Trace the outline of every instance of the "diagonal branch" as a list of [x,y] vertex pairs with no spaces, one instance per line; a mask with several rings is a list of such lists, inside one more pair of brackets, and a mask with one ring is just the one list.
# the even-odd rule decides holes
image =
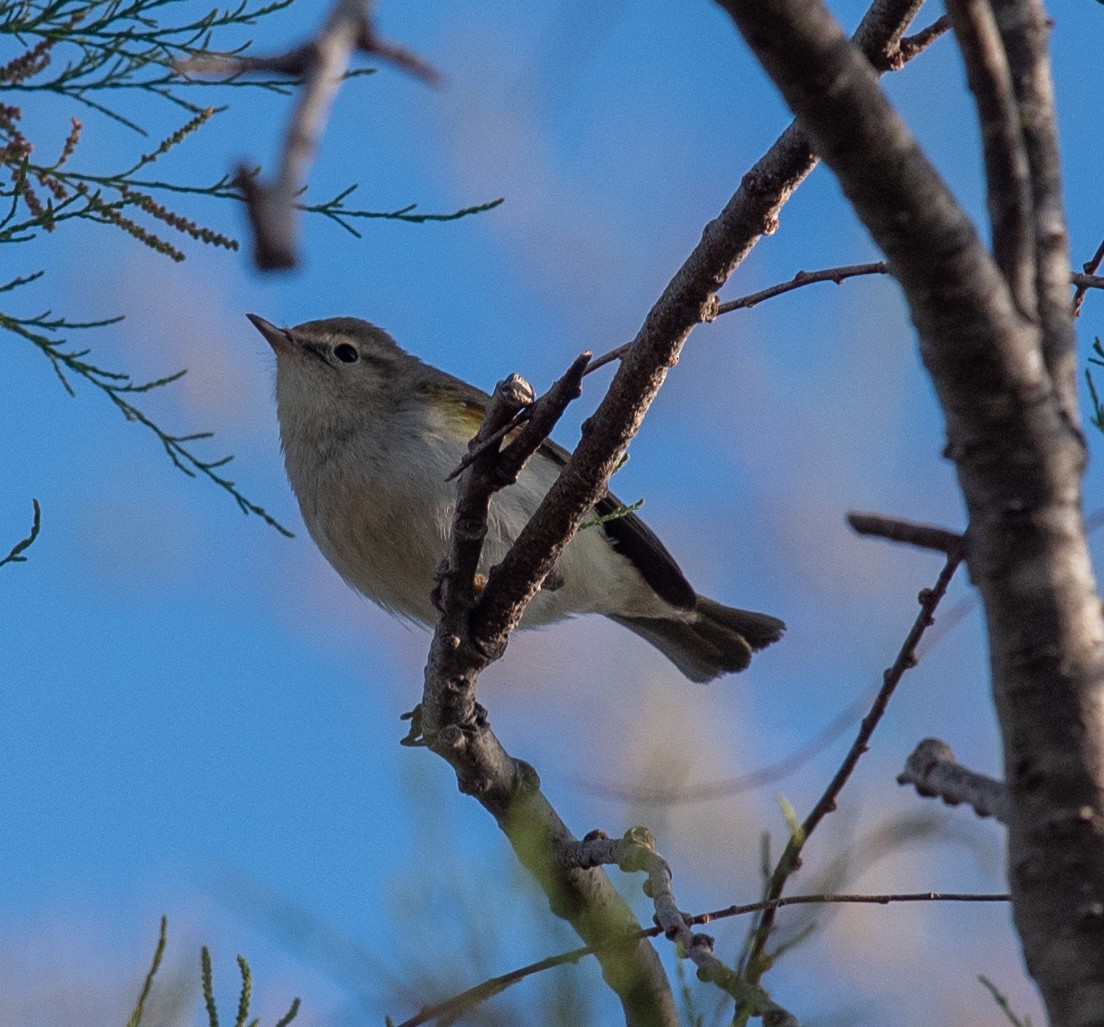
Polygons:
[[802,850],[823,819],[836,809],[839,795],[861,758],[868,750],[870,740],[904,674],[917,663],[916,652],[923,635],[933,622],[934,614],[963,558],[961,547],[956,547],[948,555],[945,564],[932,588],[923,590],[919,597],[921,608],[892,665],[885,671],[882,685],[874,699],[843,761],[817,803],[792,835],[771,874],[763,897],[767,905],[755,929],[743,963],[749,983],[756,984],[769,965],[766,948],[783,892],[789,879],[800,866]]
[[[500,648],[520,619],[526,603],[550,571],[592,505],[604,495],[608,481],[694,326],[716,316],[716,293],[761,236],[775,230],[779,209],[817,162],[805,133],[794,124],[790,126],[747,175],[721,214],[703,230],[703,237],[658,299],[624,357],[600,407],[584,425],[581,440],[570,461],[505,559],[492,571],[484,599],[475,613],[473,628],[489,647]],[[871,65],[892,66],[899,42],[922,0],[876,0],[854,36]]]
[[[254,170],[239,166],[236,181],[244,196],[254,236],[254,263],[262,270],[293,268],[298,260],[297,221],[298,202],[323,135],[331,106],[341,84],[351,73],[348,68],[354,52],[375,55],[434,85],[440,80],[437,71],[414,53],[383,40],[376,32],[370,15],[375,0],[333,0],[333,7],[316,37],[280,55],[260,56],[236,54],[208,56],[184,66],[187,71],[242,76],[268,70],[297,79],[299,86],[296,102],[286,130],[276,173],[271,183],[261,182]],[[330,203],[327,212],[342,224],[339,201]]]

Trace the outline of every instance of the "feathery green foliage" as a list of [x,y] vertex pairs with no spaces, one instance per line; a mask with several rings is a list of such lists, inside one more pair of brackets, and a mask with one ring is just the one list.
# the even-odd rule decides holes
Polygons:
[[[152,990],[155,977],[161,965],[167,942],[167,919],[163,916],[160,923],[159,937],[154,955],[127,1027],[141,1027],[147,1001]],[[248,1019],[252,997],[253,985],[251,970],[245,958],[239,955],[237,961],[242,980],[235,1020],[234,1027],[259,1027],[259,1019]],[[201,950],[201,987],[208,1019],[209,1027],[219,1027],[219,1017],[213,990],[213,973],[210,951],[204,946]],[[275,1027],[287,1027],[296,1018],[301,1001],[297,998],[292,1001],[287,1013],[276,1022]]]
[[[241,198],[226,176],[207,186],[192,186],[151,177],[150,170],[159,159],[192,138],[220,109],[196,104],[186,95],[213,84],[191,80],[181,69],[184,62],[205,53],[228,30],[245,27],[288,4],[290,0],[209,10],[196,19],[194,5],[177,0],[27,0],[6,5],[0,16],[0,176],[0,244],[28,243],[56,232],[75,219],[114,227],[173,261],[184,260],[183,239],[235,250],[237,241],[174,210],[165,199],[189,193],[213,199]],[[124,372],[108,370],[88,358],[88,350],[67,345],[68,333],[110,328],[119,318],[85,321],[15,310],[10,299],[0,311],[0,328],[34,345],[47,359],[70,396],[79,380],[94,386],[127,418],[152,430],[175,465],[190,476],[202,475],[230,493],[243,511],[255,514],[287,533],[269,514],[241,494],[230,479],[217,472],[229,459],[204,459],[192,447],[210,433],[177,434],[164,430],[135,403],[138,396],[176,381],[183,371],[140,384]],[[68,101],[75,110],[101,115],[143,136],[147,133],[132,111],[139,109],[150,118],[150,96],[184,110],[186,120],[155,146],[145,146],[110,173],[94,173],[81,163],[84,122],[71,114],[67,134],[55,158],[44,158],[24,125],[24,109],[12,102],[21,96],[34,104],[47,97]],[[0,287],[0,292],[11,296],[42,277],[41,270],[23,273]],[[249,84],[274,89],[272,81],[256,81]]]
[[[158,160],[188,142],[225,107],[196,102],[199,93],[249,87],[280,93],[290,92],[296,80],[271,73],[212,75],[208,66],[244,53],[252,43],[242,33],[290,4],[292,0],[241,0],[234,7],[203,9],[189,0],[20,0],[0,8],[0,244],[28,243],[52,234],[74,220],[116,228],[160,255],[182,262],[188,241],[237,251],[237,240],[174,209],[173,203],[183,197],[243,203],[242,182],[228,174],[205,184],[184,183],[153,173]],[[245,498],[230,479],[216,472],[231,458],[205,459],[191,447],[211,435],[206,432],[176,434],[163,429],[137,405],[134,397],[177,381],[183,371],[143,383],[86,359],[89,350],[69,348],[64,333],[110,328],[119,318],[83,322],[45,313],[27,315],[7,303],[0,311],[0,328],[33,344],[50,362],[67,392],[75,395],[74,383],[83,380],[107,396],[125,417],[153,431],[175,466],[191,476],[203,476],[230,494],[243,512],[257,515],[285,534],[291,534],[262,508]],[[88,129],[75,113],[107,119],[142,137],[148,136],[147,125],[166,105],[184,118],[161,142],[120,158],[114,171],[93,170],[82,162],[82,141]],[[344,203],[356,187],[352,185],[324,203],[300,203],[300,210],[322,216],[357,236],[356,221],[377,218],[418,222],[451,220],[494,207],[499,201],[446,214],[419,214],[413,206],[386,212],[348,209]],[[26,126],[21,97],[48,111],[55,109],[39,101],[59,99],[70,106],[66,136],[55,156],[45,157]],[[0,286],[0,293],[14,294],[43,275],[31,270]],[[346,77],[370,74],[373,69],[358,69]]]

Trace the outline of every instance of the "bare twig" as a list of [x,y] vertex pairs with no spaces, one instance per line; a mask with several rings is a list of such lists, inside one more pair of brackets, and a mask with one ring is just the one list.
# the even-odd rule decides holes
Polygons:
[[366,54],[377,56],[419,78],[428,85],[437,87],[442,84],[443,78],[439,71],[423,58],[407,49],[382,39],[376,32],[373,23],[367,17],[363,22],[357,44],[360,50]]
[[1001,1010],[1012,1027],[1031,1027],[1031,1022],[1029,1018],[1020,1019],[1012,1009],[1007,997],[984,975],[978,975],[977,980],[990,994],[997,1006]]
[[10,563],[26,562],[27,557],[22,555],[35,541],[39,535],[41,524],[41,510],[37,499],[32,498],[33,515],[31,528],[29,534],[21,540],[14,544],[8,554],[0,560],[0,567]]
[[812,272],[798,271],[792,279],[737,299],[720,303],[715,311],[718,316],[738,309],[751,308],[763,301],[812,283],[821,282],[832,282],[839,284],[851,277],[870,275],[880,275],[888,272],[888,266],[885,261],[874,262],[830,268]]
[[946,15],[942,15],[930,25],[914,34],[903,38],[900,45],[900,57],[903,63],[911,60],[930,46],[950,29],[950,23]]
[[592,360],[585,373],[589,374],[614,361],[622,359],[628,352],[631,347],[632,343],[625,343]]
[[855,739],[835,775],[814,807],[791,838],[773,871],[765,891],[765,899],[769,904],[758,923],[743,964],[749,980],[755,983],[766,968],[764,952],[774,922],[776,905],[790,876],[799,868],[802,849],[823,818],[835,810],[839,794],[862,756],[868,749],[870,740],[897,686],[907,670],[915,665],[917,648],[926,630],[933,622],[933,615],[963,557],[961,548],[950,554],[933,587],[922,591],[919,598],[921,608],[892,665],[886,670],[883,683],[860,727]]
[[924,902],[1008,902],[1010,897],[1007,893],[946,893],[929,891],[914,893],[863,894],[846,894],[834,893],[785,896],[772,900],[766,900],[730,906],[713,912],[700,914],[692,918],[691,924],[705,924],[717,919],[754,913],[795,905],[824,904],[864,904],[887,905],[897,903]]
[[494,447],[500,447],[503,440],[528,419],[528,410],[523,408],[507,423],[489,435],[477,444],[473,440],[464,456],[453,470],[446,476],[445,480],[450,481],[455,479],[483,453]]
[[874,536],[922,548],[936,550],[948,555],[961,552],[965,538],[960,534],[949,530],[876,514],[852,512],[847,515],[848,524],[859,534]]
[[[880,261],[853,265],[843,265],[810,272],[798,271],[792,279],[730,301],[719,303],[715,312],[717,316],[740,309],[749,309],[764,301],[810,284],[825,282],[840,284],[849,278],[865,276],[889,274],[889,267],[886,261]],[[1091,262],[1086,262],[1085,272],[1071,272],[1070,279],[1081,294],[1090,289],[1104,289],[1104,277],[1089,273]],[[628,348],[627,343],[592,361],[587,373],[621,357]]]
[[[764,301],[810,284],[829,282],[840,284],[847,279],[855,277],[889,274],[889,266],[884,260],[859,264],[832,267],[810,272],[798,271],[792,279],[730,301],[719,303],[715,312],[717,316],[740,309],[749,309]],[[1071,272],[1070,279],[1081,293],[1091,288],[1104,289],[1104,277],[1090,274],[1090,262],[1085,265],[1086,272]],[[626,345],[617,348],[592,361],[588,372],[621,357],[627,349]]]
[[929,738],[920,742],[906,762],[904,770],[896,779],[900,785],[912,784],[920,796],[941,798],[948,805],[969,804],[980,817],[994,817],[1003,824],[1007,822],[1008,791],[1003,782],[969,770],[957,763],[952,749],[939,739]]
[[[1104,279],[1096,279],[1095,274],[1104,260],[1104,241],[1103,239],[1092,257],[1081,266],[1086,278],[1090,278],[1096,281],[1104,281]],[[1085,296],[1089,287],[1103,287],[1099,285],[1091,286],[1078,281],[1078,277],[1075,273],[1074,280],[1077,287],[1073,301],[1074,317],[1079,316],[1081,311]]]
[[580,395],[582,378],[587,373],[592,355],[588,350],[577,357],[569,369],[546,394],[528,407],[527,414],[516,437],[502,448],[496,472],[504,483],[511,483],[515,481],[526,463],[548,436],[570,402]]
[[[930,892],[883,894],[828,894],[787,896],[768,904],[763,901],[730,906],[716,911],[699,914],[687,919],[688,926],[701,926],[716,920],[762,912],[765,908],[807,904],[848,904],[881,905],[920,902],[968,902],[977,903],[1008,902],[1009,895],[1002,893],[942,893]],[[579,947],[524,966],[487,980],[442,1002],[424,1007],[414,1016],[401,1022],[397,1027],[419,1027],[432,1021],[451,1021],[524,979],[553,968],[574,963],[596,953],[592,947]],[[641,931],[631,938],[655,938],[663,932],[656,926]]]

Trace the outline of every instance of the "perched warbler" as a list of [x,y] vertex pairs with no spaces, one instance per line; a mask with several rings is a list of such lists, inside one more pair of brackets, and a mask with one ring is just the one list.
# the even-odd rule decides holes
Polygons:
[[[456,484],[447,481],[481,422],[489,397],[482,391],[405,353],[384,330],[351,316],[311,321],[284,330],[251,313],[248,317],[277,354],[276,401],[286,468],[309,532],[325,557],[349,585],[394,614],[430,624],[436,617],[431,598],[435,572],[448,546]],[[731,608],[695,594],[668,550],[636,514],[627,513],[578,532],[527,609],[519,627],[538,627],[581,613],[600,613],[645,638],[693,681],[704,682],[747,667],[753,652],[779,639],[786,625],[769,615]],[[529,462],[516,484],[493,497],[480,568],[482,574],[501,560],[565,465],[567,452],[547,441]],[[620,503],[610,495],[593,509],[599,515],[619,510]]]

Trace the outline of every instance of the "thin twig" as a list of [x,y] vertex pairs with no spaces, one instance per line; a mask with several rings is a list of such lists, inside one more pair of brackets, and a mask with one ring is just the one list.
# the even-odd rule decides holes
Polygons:
[[439,71],[426,60],[406,48],[390,43],[379,36],[371,20],[366,19],[362,27],[362,32],[357,42],[359,48],[363,53],[376,56],[417,77],[430,86],[439,87],[443,81],[443,77]]
[[[789,878],[798,868],[802,851],[809,838],[822,820],[835,809],[840,792],[869,746],[870,739],[886,709],[894,691],[907,670],[915,665],[917,647],[926,630],[933,622],[933,616],[964,556],[960,549],[949,556],[933,587],[922,591],[919,597],[921,608],[892,665],[885,673],[883,683],[862,723],[853,743],[836,773],[815,806],[791,838],[776,865],[766,888],[765,899],[769,902],[779,899]],[[766,965],[764,950],[775,920],[775,906],[768,906],[758,924],[743,963],[750,980],[757,981]]]
[[[717,304],[713,312],[714,318],[741,309],[749,309],[764,301],[811,284],[829,282],[839,284],[848,279],[857,277],[890,274],[887,261],[878,261],[849,265],[844,265],[813,271],[798,271],[793,278],[735,299]],[[1098,256],[1084,265],[1086,272],[1070,272],[1071,283],[1078,287],[1078,293],[1082,294],[1089,289],[1104,289],[1104,277],[1092,274],[1104,257],[1104,241]],[[629,351],[631,343],[625,343],[592,360],[586,371],[586,375],[622,357]]]
[[879,275],[888,273],[888,266],[885,260],[830,268],[809,272],[801,270],[790,280],[733,300],[720,303],[715,311],[718,316],[738,309],[748,309],[763,301],[812,283],[821,282],[831,282],[838,284],[851,277],[871,275]]
[[528,407],[528,414],[516,437],[503,447],[496,471],[501,482],[511,484],[515,482],[529,459],[547,438],[570,402],[581,396],[581,383],[589,365],[592,354],[585,350],[575,360],[564,375],[542,396]]
[[590,374],[603,366],[616,360],[622,359],[632,346],[632,343],[625,343],[597,358],[591,361],[585,373]]
[[8,554],[0,560],[0,567],[10,563],[25,562],[27,558],[23,554],[35,541],[39,535],[41,524],[41,510],[37,499],[32,498],[33,515],[31,528],[29,534],[21,540],[13,545]]
[[465,454],[455,468],[446,476],[445,480],[450,481],[456,478],[480,456],[485,452],[495,446],[499,446],[504,438],[516,429],[528,419],[529,411],[527,407],[518,411],[512,419],[500,428],[477,443],[473,440]]
[[[689,926],[701,926],[716,920],[761,912],[767,908],[806,904],[851,904],[882,905],[917,902],[1009,902],[1010,896],[1004,893],[943,893],[930,891],[917,893],[883,894],[836,894],[802,895],[783,897],[769,903],[763,901],[731,906],[716,911],[699,914],[689,918],[687,922]],[[527,977],[564,965],[577,963],[588,956],[596,954],[595,947],[584,946],[551,956],[487,980],[442,1002],[423,1007],[416,1015],[400,1023],[396,1027],[418,1027],[435,1020],[450,1022]],[[641,931],[627,940],[658,937],[663,931],[656,926]],[[611,947],[623,943],[622,939],[612,939],[607,944]]]
[[[1088,278],[1092,278],[1095,284],[1095,274],[1104,260],[1104,241],[1103,239],[1092,257],[1082,265],[1083,270]],[[1102,287],[1098,285],[1083,284],[1077,281],[1078,277],[1075,273],[1074,280],[1077,285],[1073,301],[1074,317],[1080,316],[1081,309],[1088,287]]]

